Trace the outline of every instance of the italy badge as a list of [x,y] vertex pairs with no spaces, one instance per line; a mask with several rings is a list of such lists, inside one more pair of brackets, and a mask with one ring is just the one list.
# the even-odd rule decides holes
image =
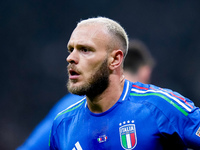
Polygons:
[[[126,150],[130,150],[134,149],[137,143],[136,131],[135,124],[129,123],[128,121],[127,125],[124,121],[123,125],[124,124],[126,125],[124,125],[119,128],[119,132],[120,136],[121,146]],[[121,123],[120,125],[122,125]]]

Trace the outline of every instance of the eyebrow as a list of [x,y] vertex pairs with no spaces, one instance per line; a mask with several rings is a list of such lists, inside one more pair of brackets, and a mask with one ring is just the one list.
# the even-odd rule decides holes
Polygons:
[[[92,50],[96,49],[92,46],[88,44],[77,44],[76,47],[81,48],[82,47],[86,47]],[[67,47],[69,49],[74,47],[75,46],[71,46],[74,44],[68,44]]]

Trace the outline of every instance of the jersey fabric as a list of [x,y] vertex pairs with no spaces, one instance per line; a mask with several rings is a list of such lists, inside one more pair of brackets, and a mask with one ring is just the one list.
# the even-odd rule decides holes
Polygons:
[[51,109],[47,116],[39,123],[27,139],[21,146],[16,149],[19,150],[49,150],[49,144],[48,146],[49,140],[50,131],[52,127],[53,121],[57,114],[71,105],[79,100],[83,98],[83,97],[77,95],[71,94],[67,94],[57,102],[55,106]]
[[50,139],[50,149],[53,150],[133,150],[161,150],[165,149],[169,150],[183,150],[189,147],[196,149],[200,149],[200,109],[194,106],[193,102],[179,94],[168,89],[163,89],[153,85],[143,84],[139,82],[133,83],[127,80],[125,82],[123,91],[118,101],[108,110],[102,113],[92,113],[88,108],[86,98],[84,98],[57,115],[52,128]]

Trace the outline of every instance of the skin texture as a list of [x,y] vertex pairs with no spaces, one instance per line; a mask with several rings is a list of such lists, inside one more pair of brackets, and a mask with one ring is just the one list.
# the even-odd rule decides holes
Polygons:
[[[69,76],[69,80],[67,86],[69,91],[73,93],[74,90],[77,93],[82,90],[86,92],[81,92],[81,95],[86,94],[87,99],[88,107],[92,112],[97,113],[103,112],[107,110],[115,104],[119,98],[121,94],[123,89],[124,81],[122,69],[121,65],[123,60],[123,52],[117,46],[113,46],[111,50],[108,50],[108,46],[112,39],[112,37],[106,29],[100,24],[83,25],[76,27],[72,34],[68,43],[68,48],[70,53],[66,60],[69,62],[68,70]],[[96,72],[103,75],[99,75],[104,78],[108,78],[108,83],[103,86],[99,92],[90,95],[90,91],[85,90],[91,87],[91,83],[96,81],[91,82],[92,76],[97,75]],[[102,86],[99,82],[97,86]],[[103,74],[104,71],[107,74]],[[95,88],[91,90],[96,90]],[[103,81],[106,83],[106,80]]]

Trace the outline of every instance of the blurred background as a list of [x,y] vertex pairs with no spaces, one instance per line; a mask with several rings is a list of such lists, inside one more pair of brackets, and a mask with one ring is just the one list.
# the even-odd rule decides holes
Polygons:
[[31,132],[36,125],[43,119],[50,109],[59,99],[68,92],[65,86],[67,79],[66,63],[67,51],[66,45],[72,31],[79,20],[90,17],[103,16],[111,18],[119,22],[126,30],[130,38],[136,38],[142,40],[148,47],[156,60],[156,66],[153,72],[151,83],[163,87],[172,89],[193,100],[198,107],[200,106],[200,7],[200,1],[196,0],[190,1],[189,0],[175,1],[171,2],[166,0],[161,1],[155,0],[156,1],[142,0],[138,1],[134,0],[100,0],[96,1],[92,0],[39,0],[0,0],[0,59],[1,63],[0,83],[1,87],[0,94],[0,112],[1,116],[0,123],[0,150],[7,150],[14,149],[18,146],[21,145]]

